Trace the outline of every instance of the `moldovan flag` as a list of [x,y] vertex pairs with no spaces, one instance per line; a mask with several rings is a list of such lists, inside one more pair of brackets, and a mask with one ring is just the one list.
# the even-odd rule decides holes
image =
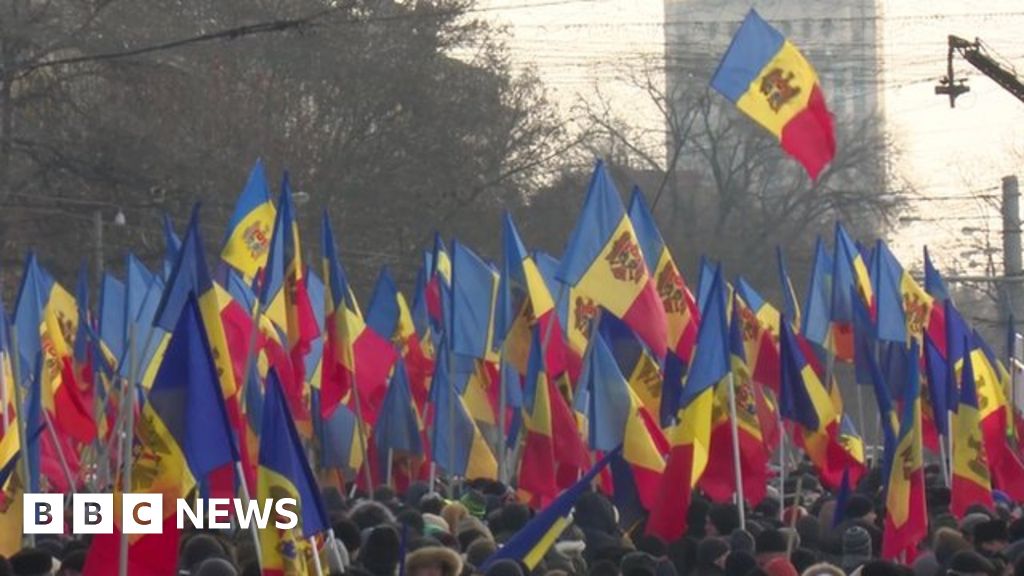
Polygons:
[[266,529],[260,530],[261,564],[263,576],[305,574],[307,564],[305,539],[326,531],[329,526],[317,483],[304,453],[295,424],[290,414],[275,370],[271,369],[267,376],[260,444],[257,503],[265,504],[287,498],[293,499],[298,503],[293,510],[299,517],[298,526],[292,529],[276,528],[276,522],[287,522],[286,518],[271,514],[271,520]]
[[577,291],[569,329],[585,333],[589,332],[589,322],[579,316],[589,303],[602,307],[610,313],[626,322],[657,357],[663,358],[667,347],[667,334],[665,310],[652,281],[632,224],[603,162],[599,161],[595,168],[582,211],[556,275],[561,280]]
[[539,327],[535,327],[528,366],[522,408],[522,427],[524,438],[519,474],[519,485],[529,496],[533,506],[540,507],[547,505],[557,494],[558,466],[579,469],[584,469],[586,462],[586,450],[580,437],[575,419],[557,385],[547,374],[540,349],[543,335],[539,333]]
[[260,270],[266,266],[276,214],[276,210],[271,198],[262,161],[258,159],[249,175],[248,179],[229,222],[220,258],[243,274],[248,279],[254,278]]
[[633,225],[649,271],[665,311],[667,322],[668,348],[685,364],[689,365],[696,341],[699,322],[699,313],[696,302],[666,245],[640,189],[634,188],[629,207],[629,217]]
[[[755,387],[745,358],[744,343],[744,334],[751,315],[735,294],[729,332],[729,346],[736,407],[736,424],[744,499],[752,506],[758,505],[766,495],[768,464],[769,455],[762,434],[762,425],[758,417]],[[714,502],[729,502],[737,490],[733,456],[732,421],[729,404],[729,379],[724,379],[716,385],[715,400],[712,415],[711,447],[708,464],[700,483],[701,487]]]
[[350,407],[355,408],[353,385],[358,383],[359,401],[359,417],[372,426],[376,421],[378,410],[386,392],[388,375],[398,356],[390,338],[393,334],[381,335],[366,324],[357,301],[348,282],[344,267],[337,255],[335,240],[328,216],[325,211],[322,226],[322,247],[326,329],[326,340],[324,345],[321,393],[321,415],[327,420],[342,402],[346,401]]
[[592,338],[577,393],[577,400],[586,399],[586,406],[576,406],[586,413],[590,448],[603,453],[609,453],[622,446],[622,458],[628,466],[631,477],[622,487],[615,481],[614,491],[617,497],[630,484],[644,510],[651,511],[665,465],[661,452],[667,442],[656,422],[623,376],[603,336],[597,332]]
[[[319,329],[307,289],[298,226],[293,217],[293,208],[287,171],[283,178],[277,215],[267,257],[267,264],[264,270],[260,302],[264,313],[285,337],[293,368],[295,384],[305,389],[305,357],[310,351],[313,340],[319,336]],[[297,399],[293,394],[294,390],[287,390],[289,400],[294,409]]]
[[673,542],[685,533],[691,494],[707,466],[711,436],[711,421],[715,385],[729,374],[730,368],[725,293],[727,289],[719,266],[714,275],[698,333],[694,360],[676,409],[676,420],[667,433],[670,449],[655,505],[647,524],[647,533],[657,536],[666,542]]
[[[982,433],[972,362],[965,362],[963,366],[959,405],[952,422],[953,458],[951,495],[952,497],[950,511],[958,518],[963,518],[971,504],[981,504],[992,510],[993,506],[989,465]],[[965,348],[969,346],[965,341]]]
[[510,538],[508,542],[486,560],[479,570],[485,572],[499,560],[510,559],[523,564],[531,570],[537,566],[565,530],[572,522],[572,514],[575,504],[583,493],[587,491],[595,479],[604,469],[618,452],[618,448],[608,454],[598,462],[572,486],[564,491],[548,506],[534,517]]
[[751,9],[734,37],[711,82],[711,86],[778,138],[783,149],[802,164],[812,179],[816,179],[822,170],[834,157],[836,146],[832,119],[824,99],[815,70],[799,51],[774,28],[762,19],[755,11]]
[[20,437],[17,411],[14,400],[14,379],[11,367],[11,351],[8,338],[9,326],[4,304],[0,301],[0,385],[3,391],[0,407],[4,429],[0,430],[0,496],[0,553],[8,558],[20,550],[22,546],[23,526],[22,509],[24,482],[22,475],[15,470],[20,454]]
[[[170,576],[177,573],[179,532],[176,527],[175,512],[177,499],[186,497],[199,479],[204,479],[212,472],[237,460],[238,456],[195,294],[189,296],[180,314],[165,355],[135,429],[138,443],[133,461],[131,492],[156,493],[164,495],[162,534],[129,536],[128,574]],[[108,575],[118,565],[120,534],[120,499],[115,494],[114,533],[96,535],[91,543],[83,575]]]
[[805,451],[818,470],[822,483],[832,489],[839,488],[844,470],[850,468],[852,483],[856,484],[864,470],[863,464],[857,461],[856,456],[845,449],[840,440],[840,418],[829,392],[821,382],[821,376],[811,363],[813,351],[806,341],[793,334],[786,320],[781,322],[782,332],[780,343],[781,370],[779,408],[783,418],[797,425],[795,440]]
[[[909,563],[914,560],[918,543],[928,535],[928,519],[925,496],[920,389],[920,381],[916,362],[910,362],[906,383],[900,431],[892,464],[889,470],[886,494],[886,512],[882,553],[884,559],[894,560],[903,555],[902,561]],[[917,342],[911,345],[910,357],[916,359],[918,355]]]

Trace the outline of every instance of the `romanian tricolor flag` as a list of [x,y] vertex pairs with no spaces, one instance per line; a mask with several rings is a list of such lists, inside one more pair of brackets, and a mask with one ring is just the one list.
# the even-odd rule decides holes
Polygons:
[[354,383],[358,385],[359,415],[369,425],[373,426],[386,391],[388,376],[398,356],[394,346],[388,336],[379,334],[367,325],[347,279],[345,270],[337,254],[335,240],[328,216],[324,212],[322,229],[322,248],[326,327],[321,384],[321,414],[327,420],[340,403],[345,402],[355,409],[356,403],[352,392]]
[[486,560],[480,568],[480,572],[486,572],[496,562],[507,559],[521,562],[531,570],[537,566],[565,530],[572,522],[572,511],[580,496],[587,491],[596,478],[608,464],[611,458],[617,454],[618,449],[607,454],[573,485],[559,495],[557,499],[534,517],[494,554]]
[[812,179],[816,179],[822,170],[834,157],[836,148],[832,117],[826,105],[815,70],[799,51],[774,28],[762,19],[755,11],[751,9],[734,37],[711,82],[712,86],[741,110],[778,138],[784,150],[802,164]]
[[670,446],[669,456],[656,501],[647,524],[647,533],[657,536],[669,543],[684,535],[687,527],[686,518],[693,487],[697,485],[707,465],[711,438],[712,410],[716,384],[729,374],[730,368],[726,304],[726,287],[719,266],[712,280],[707,302],[704,308],[693,362],[683,390],[676,407],[676,420],[667,433]]
[[699,313],[695,300],[665,243],[642,193],[639,188],[634,188],[629,207],[629,217],[633,224],[642,252],[665,311],[667,322],[668,349],[684,363],[689,365],[696,341],[699,322]]
[[978,398],[975,388],[975,379],[971,361],[963,364],[959,406],[952,420],[952,431],[953,435],[951,503],[950,510],[957,518],[962,518],[972,504],[982,504],[990,509],[994,507],[991,491],[991,479],[986,447],[981,426]]
[[[175,513],[177,500],[186,497],[199,480],[207,478],[210,473],[237,460],[238,456],[198,303],[193,293],[183,305],[162,363],[136,425],[137,447],[134,454],[131,488],[118,485],[118,492],[126,491],[162,494],[164,499],[162,534],[129,536],[128,574],[163,576],[175,573],[178,561],[179,532],[176,527]],[[91,544],[83,574],[87,576],[107,575],[118,563],[120,532],[120,498],[115,494],[114,533],[96,535]]]
[[[614,481],[613,492],[619,501],[621,491],[632,490],[643,508],[648,511],[652,509],[665,464],[662,453],[667,447],[667,442],[656,421],[623,376],[603,336],[596,334],[592,339],[577,391],[577,410],[586,414],[590,448],[607,454],[622,446],[622,458],[628,466],[631,477],[622,482]],[[578,404],[585,401],[584,407]]]
[[[911,362],[904,391],[903,408],[900,431],[897,441],[893,460],[888,473],[888,485],[886,491],[886,516],[884,522],[884,535],[881,557],[890,560],[901,558],[905,562],[912,562],[916,554],[917,544],[928,535],[928,518],[925,495],[920,389],[917,362]],[[917,342],[911,345],[910,357],[918,358]]]
[[220,258],[243,274],[248,279],[252,279],[266,266],[276,214],[276,210],[272,201],[262,161],[258,159],[249,175],[248,179],[229,222]]
[[590,315],[586,309],[599,306],[626,322],[659,359],[664,356],[667,346],[666,313],[650,275],[634,229],[604,164],[599,161],[593,174],[582,211],[556,275],[561,280],[574,289],[576,293],[569,330],[584,334],[589,334]]
[[297,501],[294,511],[299,515],[299,525],[292,529],[278,529],[273,522],[286,520],[273,517],[266,529],[260,530],[261,568],[264,576],[280,576],[306,573],[308,548],[304,540],[328,530],[329,525],[317,482],[306,457],[294,422],[288,410],[276,372],[272,368],[267,377],[260,444],[257,503],[277,502],[287,497]]
[[548,376],[540,350],[542,335],[535,326],[528,367],[522,405],[522,431],[524,435],[524,444],[520,461],[519,486],[528,496],[532,506],[543,507],[557,495],[557,481],[560,467],[580,471],[586,467],[586,449],[580,436],[575,418],[554,380]]

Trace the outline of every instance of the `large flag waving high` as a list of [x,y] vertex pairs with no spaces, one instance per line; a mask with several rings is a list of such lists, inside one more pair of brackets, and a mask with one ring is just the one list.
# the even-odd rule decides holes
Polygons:
[[599,161],[596,166],[589,187],[587,197],[556,276],[577,292],[569,329],[589,333],[588,320],[582,314],[587,304],[600,306],[627,323],[659,358],[664,356],[667,345],[667,334],[665,310],[652,281],[634,229],[605,165]]
[[257,160],[250,173],[244,189],[237,202],[234,213],[229,221],[221,255],[222,260],[236,269],[249,279],[255,277],[258,271],[266,266],[276,212],[272,202],[263,164],[261,160]]
[[752,9],[747,15],[724,56],[711,82],[711,86],[778,138],[783,149],[802,164],[812,179],[816,179],[822,170],[834,158],[836,147],[832,118],[826,104],[815,70],[799,51],[774,28],[766,22]]

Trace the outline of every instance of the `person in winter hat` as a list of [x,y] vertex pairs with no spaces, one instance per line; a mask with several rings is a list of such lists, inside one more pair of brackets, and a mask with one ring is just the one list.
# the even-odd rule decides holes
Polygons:
[[863,528],[859,526],[851,526],[843,532],[842,539],[842,549],[841,566],[844,571],[849,574],[872,559],[872,543],[870,534]]
[[764,564],[778,557],[788,558],[788,543],[785,536],[781,531],[774,529],[768,529],[759,534],[755,541],[756,556],[759,566],[763,567]]
[[801,573],[801,576],[846,576],[842,569],[832,564],[825,562],[821,562],[810,566]]
[[395,528],[388,524],[369,529],[366,533],[359,553],[358,564],[375,576],[394,576],[397,567],[400,548],[399,536]]
[[458,576],[462,571],[463,564],[459,555],[449,548],[432,546],[417,549],[406,556],[405,570],[408,576]]
[[50,553],[34,548],[24,548],[10,558],[11,567],[15,576],[51,576],[57,566],[53,557]]

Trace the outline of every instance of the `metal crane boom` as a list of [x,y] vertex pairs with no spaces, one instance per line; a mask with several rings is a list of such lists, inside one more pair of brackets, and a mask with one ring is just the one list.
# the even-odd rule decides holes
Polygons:
[[980,39],[976,39],[972,42],[954,35],[949,35],[948,43],[947,75],[941,79],[939,84],[935,88],[935,93],[941,95],[948,95],[951,108],[955,106],[955,101],[958,96],[970,90],[966,83],[966,78],[956,78],[953,66],[954,55],[958,53],[978,70],[993,80],[1018,99],[1024,102],[1024,82],[1011,64],[997,60]]

